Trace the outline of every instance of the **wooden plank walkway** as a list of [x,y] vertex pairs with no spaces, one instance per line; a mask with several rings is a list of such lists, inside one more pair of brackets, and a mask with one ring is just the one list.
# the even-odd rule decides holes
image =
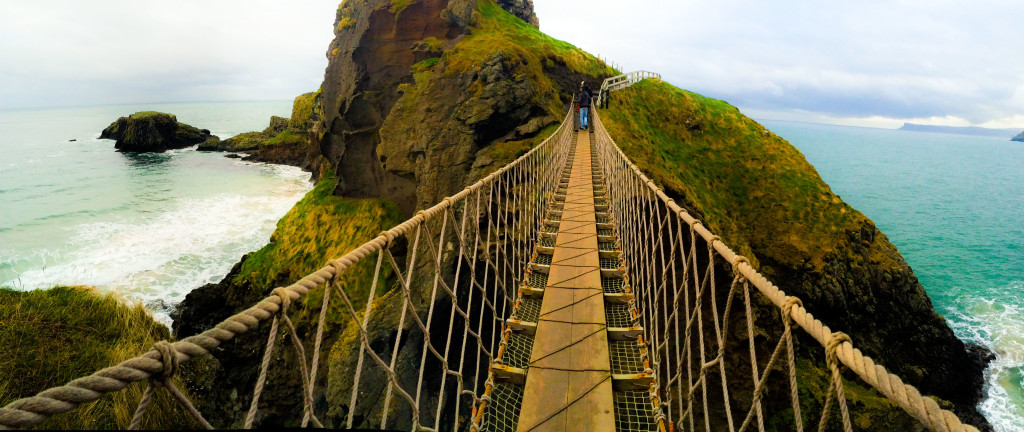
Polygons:
[[615,431],[615,419],[604,301],[601,279],[594,197],[590,134],[582,131],[578,135],[570,178],[536,332],[517,431]]

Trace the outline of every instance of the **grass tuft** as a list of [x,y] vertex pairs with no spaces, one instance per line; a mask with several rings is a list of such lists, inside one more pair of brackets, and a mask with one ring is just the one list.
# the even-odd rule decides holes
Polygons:
[[[56,287],[51,289],[24,292],[0,287],[0,346],[5,348],[0,358],[0,406],[55,386],[62,385],[148,351],[156,341],[170,339],[169,331],[164,325],[157,323],[140,303],[128,304],[114,294],[100,294],[91,287]],[[140,382],[106,396],[95,402],[84,404],[67,413],[56,415],[38,425],[42,429],[124,429],[128,426],[147,383]],[[165,391],[160,391],[147,412],[143,427],[171,429],[192,428],[197,426]]]

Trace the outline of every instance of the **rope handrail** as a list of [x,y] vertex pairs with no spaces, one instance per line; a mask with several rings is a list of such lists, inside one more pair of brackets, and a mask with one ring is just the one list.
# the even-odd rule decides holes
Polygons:
[[[548,164],[546,160],[564,158],[565,140],[572,135],[571,108],[558,130],[543,142],[521,156],[459,192],[392,228],[287,287],[275,289],[273,293],[248,309],[226,319],[211,329],[169,344],[165,343],[145,353],[66,384],[45,390],[33,396],[16,400],[0,408],[0,429],[31,427],[54,415],[69,411],[81,404],[97,400],[108,393],[120,391],[132,383],[162,377],[170,351],[176,366],[206,354],[237,335],[256,328],[261,322],[273,317],[276,331],[278,314],[289,324],[298,351],[305,361],[302,347],[286,314],[288,304],[301,299],[311,290],[325,286],[324,312],[328,302],[328,287],[337,275],[374,253],[379,253],[374,288],[381,270],[380,262],[386,255],[397,274],[402,274],[388,246],[399,237],[415,235],[416,241],[411,255],[415,256],[421,232],[428,229],[427,224],[442,219],[441,225],[447,228],[448,215],[454,215],[456,203],[463,204],[463,232],[470,209],[470,197],[476,197],[477,217],[486,211],[488,231],[484,242],[495,236],[505,236],[519,225],[539,224],[542,213],[539,203],[494,193],[496,187],[507,195],[529,183],[538,193],[554,188],[557,164]],[[485,257],[484,284],[473,280],[472,285],[482,292],[481,297],[499,288],[499,271],[501,289],[510,282],[505,274],[522,268],[498,269],[489,250]],[[384,362],[368,347],[367,324],[373,293],[367,303],[367,314],[360,320],[345,292],[338,288],[351,316],[359,324],[362,337],[361,347],[381,366]],[[492,203],[499,207],[530,207],[529,214],[515,213],[525,221],[491,220]],[[276,332],[271,332],[260,378],[246,426],[250,428]],[[397,385],[393,360],[391,367],[385,367],[392,383],[388,388],[388,399],[393,389],[412,403],[412,397]],[[311,396],[315,378],[315,367],[310,371],[303,364],[304,396]],[[313,365],[317,363],[325,314],[321,312]],[[403,279],[404,307],[413,304],[408,284]],[[469,313],[459,310],[467,319],[467,331],[482,344],[481,335],[469,328]],[[469,248],[460,237],[460,269]],[[414,319],[425,334],[429,333],[412,306]],[[498,316],[496,296],[493,302],[481,299]],[[486,189],[489,196],[486,209],[481,207],[481,195]],[[433,430],[423,426],[414,418],[415,430]],[[494,287],[489,287],[486,279],[492,269]],[[306,411],[303,423],[317,419]],[[410,280],[415,269],[414,258],[408,270]],[[428,336],[428,349],[438,355],[437,348],[430,345]],[[460,375],[446,368],[445,375]],[[477,245],[481,243],[481,233],[477,232]],[[478,313],[481,319],[479,327],[483,327],[483,313]],[[475,267],[477,255],[473,249],[473,263]],[[442,244],[445,236],[443,227],[440,235]],[[508,254],[503,248],[495,255]],[[458,307],[457,303],[452,309],[453,317]],[[511,250],[513,256],[524,252]],[[352,416],[350,411],[348,422],[351,428]],[[461,376],[459,394],[463,393]],[[474,393],[474,410],[478,403]],[[439,423],[441,416],[437,414],[435,423]],[[403,308],[402,323],[407,314]],[[412,411],[419,412],[418,403]],[[504,307],[501,315],[508,315]],[[200,424],[209,425],[200,418]],[[362,350],[359,361],[362,366]],[[453,291],[445,286],[450,295]]]
[[[846,430],[850,430],[837,363],[846,366],[872,387],[899,406],[914,418],[932,431],[953,431],[978,432],[973,426],[963,424],[955,414],[942,408],[932,399],[922,395],[915,387],[904,383],[900,377],[887,371],[883,366],[877,364],[853,345],[845,334],[833,331],[804,308],[798,298],[788,295],[756,270],[745,257],[737,254],[718,237],[671,198],[637,166],[631,161],[609,135],[600,119],[599,113],[595,112],[593,116],[599,150],[606,177],[619,179],[617,185],[612,179],[608,190],[618,192],[619,196],[616,216],[625,218],[619,221],[628,228],[638,228],[629,224],[644,223],[640,221],[632,222],[628,220],[630,214],[659,214],[661,218],[674,214],[680,223],[677,234],[681,233],[684,226],[697,235],[708,245],[710,255],[707,262],[713,263],[715,253],[730,265],[735,276],[732,290],[738,290],[738,284],[742,284],[745,291],[748,281],[780,310],[787,332],[773,354],[769,366],[764,369],[766,375],[758,379],[759,372],[752,344],[751,352],[754,380],[759,382],[759,387],[746,422],[738,430],[743,430],[755,414],[760,423],[762,419],[759,398],[768,371],[782,349],[787,344],[792,368],[792,339],[788,337],[789,322],[795,323],[825,348],[833,374],[829,395],[821,425],[823,427],[834,392],[838,394]],[[647,293],[645,300],[653,314],[659,310],[658,300],[650,298],[659,295],[667,296],[668,288],[664,286],[671,280],[667,276],[654,274],[657,270],[647,269],[646,281],[650,285],[662,285],[644,292],[642,286],[637,298]],[[716,363],[721,369],[723,391],[727,392],[725,376],[724,361],[720,356],[725,353],[721,337],[719,343],[721,351],[718,358],[709,362],[703,361],[698,382],[701,388],[705,386],[705,373],[709,363]],[[669,211],[662,216],[654,203],[640,204],[641,208],[639,212],[624,211],[630,200],[642,201],[645,194]],[[714,289],[713,264],[709,264],[705,279],[693,288],[700,287],[697,295],[701,296],[709,284]],[[650,237],[656,237],[648,233],[647,237],[638,243],[641,252],[634,251],[634,266],[638,266],[635,256],[655,250]],[[691,327],[695,319],[700,320],[701,311],[698,306],[696,312],[688,313],[685,344],[689,344]],[[692,377],[671,376],[661,378],[667,385],[674,381],[678,384],[680,378],[692,381]],[[791,371],[790,379],[794,402],[798,399],[794,375]],[[661,260],[665,272],[671,270],[674,274],[676,267],[667,265],[663,250]],[[793,402],[798,424],[797,430],[802,430],[798,404]],[[683,431],[683,418],[693,414],[688,410],[685,416],[675,419]],[[691,250],[693,265],[697,265],[697,257],[693,254],[696,243],[694,238]],[[730,411],[727,406],[729,430],[734,430]],[[681,239],[679,251],[673,247],[671,254],[682,253],[683,245]],[[733,296],[731,290],[726,308],[728,314]],[[640,270],[639,283],[644,284],[646,275]],[[750,321],[749,293],[747,294],[747,317]],[[669,358],[668,354],[667,340],[660,344]],[[691,396],[696,388],[692,386],[688,389]],[[716,314],[716,333],[720,330]],[[696,269],[692,269],[694,279],[697,279]],[[657,347],[660,343],[656,340],[651,343]],[[692,430],[693,417],[689,417],[690,424]],[[624,178],[627,173],[631,175],[631,179]],[[704,400],[706,413],[707,393]],[[717,314],[717,306],[711,310]],[[701,345],[705,341],[701,333]],[[724,324],[720,327],[727,329],[728,325]],[[648,261],[659,261],[656,257]],[[654,329],[659,328],[652,322]],[[753,326],[748,323],[748,330]],[[665,336],[670,332],[665,329]],[[624,245],[623,250],[630,249]],[[677,327],[677,340],[679,332]]]

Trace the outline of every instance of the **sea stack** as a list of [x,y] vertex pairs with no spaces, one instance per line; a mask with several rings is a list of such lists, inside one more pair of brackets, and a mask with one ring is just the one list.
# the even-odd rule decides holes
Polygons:
[[209,130],[197,128],[177,121],[176,116],[172,114],[150,111],[134,113],[127,117],[121,117],[102,131],[100,138],[116,140],[115,149],[121,152],[163,152],[169,150],[182,148],[206,142],[219,140],[219,138],[211,135]]

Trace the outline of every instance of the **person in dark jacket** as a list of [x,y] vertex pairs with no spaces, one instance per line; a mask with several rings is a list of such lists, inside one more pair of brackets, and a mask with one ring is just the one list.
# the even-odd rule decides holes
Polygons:
[[585,82],[583,82],[580,87],[580,91],[578,96],[577,103],[579,108],[580,120],[580,129],[587,129],[589,125],[588,118],[588,114],[592,97],[591,93]]

